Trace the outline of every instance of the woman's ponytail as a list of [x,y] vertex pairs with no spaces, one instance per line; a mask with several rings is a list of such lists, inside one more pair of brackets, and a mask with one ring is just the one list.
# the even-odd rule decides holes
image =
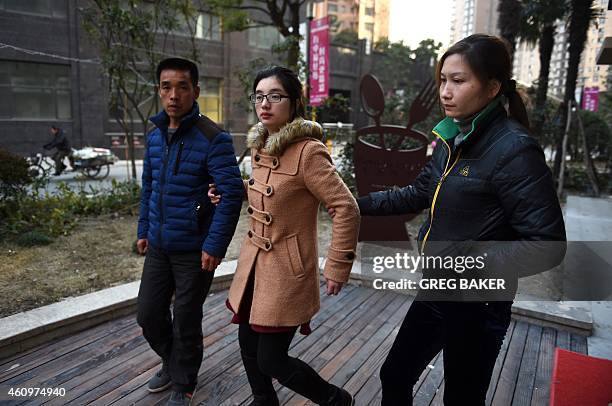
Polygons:
[[530,127],[528,116],[525,105],[522,98],[516,89],[516,80],[509,80],[504,84],[503,88],[503,92],[506,97],[508,101],[509,116],[518,122],[529,131]]

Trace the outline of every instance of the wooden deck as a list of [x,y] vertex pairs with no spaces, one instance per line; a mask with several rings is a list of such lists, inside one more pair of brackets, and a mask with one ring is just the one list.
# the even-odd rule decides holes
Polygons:
[[[148,394],[145,384],[159,367],[159,358],[148,348],[133,315],[100,325],[69,337],[60,339],[0,361],[0,404],[92,405],[145,405],[164,404],[169,392]],[[379,368],[391,345],[410,303],[408,296],[348,285],[339,297],[322,297],[322,311],[313,319],[313,333],[306,337],[296,334],[290,353],[307,362],[325,378],[356,394],[357,405],[380,404]],[[495,368],[488,396],[488,405],[548,405],[554,347],[586,353],[586,338],[550,328],[545,328],[523,322],[512,321]],[[229,323],[230,315],[224,304],[227,292],[220,292],[209,297],[204,307],[204,360],[200,369],[198,388],[193,404],[210,405],[232,405],[247,404],[250,400],[250,390],[242,367],[237,339],[237,327]],[[443,386],[442,356],[438,355],[424,371],[416,388],[415,405],[442,405]],[[63,387],[66,393],[63,397],[10,398],[5,394],[10,388]],[[277,386],[282,405],[306,405],[305,399]]]

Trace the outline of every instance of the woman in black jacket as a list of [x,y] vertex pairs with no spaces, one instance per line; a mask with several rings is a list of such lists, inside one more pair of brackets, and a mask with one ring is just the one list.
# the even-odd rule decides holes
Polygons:
[[[445,385],[444,403],[448,405],[484,405],[491,374],[510,321],[512,300],[518,277],[545,271],[559,264],[565,255],[565,227],[550,172],[540,146],[528,133],[528,122],[524,105],[511,78],[511,62],[505,43],[497,37],[476,34],[459,41],[442,56],[437,71],[440,99],[446,118],[432,130],[439,139],[431,160],[413,184],[403,188],[373,193],[358,199],[361,215],[391,215],[429,210],[429,216],[418,234],[422,255],[481,256],[489,273],[500,275],[509,283],[504,291],[483,300],[458,292],[420,292],[408,312],[381,370],[382,405],[412,405],[412,390],[422,371],[439,351],[443,350]],[[425,271],[423,278],[440,278],[449,274],[437,269]],[[509,117],[503,103],[508,102]],[[454,269],[454,277],[458,276],[460,270]]]

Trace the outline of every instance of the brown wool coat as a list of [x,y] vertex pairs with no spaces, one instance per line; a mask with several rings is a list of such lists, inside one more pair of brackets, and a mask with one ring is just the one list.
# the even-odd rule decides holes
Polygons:
[[244,183],[248,194],[250,221],[250,230],[243,241],[234,278],[229,291],[229,303],[236,313],[240,307],[251,270],[255,272],[253,299],[249,324],[274,327],[297,326],[307,322],[316,314],[320,307],[317,238],[317,218],[320,201],[334,208],[336,212],[333,222],[332,238],[324,271],[324,277],[339,282],[347,282],[354,258],[359,226],[359,210],[354,198],[335,170],[326,146],[322,142],[322,128],[315,122],[296,119],[264,142],[266,131],[260,123],[249,135],[247,141],[251,148],[252,166],[252,178]]

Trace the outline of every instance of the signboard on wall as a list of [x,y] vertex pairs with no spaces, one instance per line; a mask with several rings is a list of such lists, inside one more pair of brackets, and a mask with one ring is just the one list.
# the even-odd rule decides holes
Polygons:
[[310,70],[310,104],[313,106],[318,106],[329,96],[329,18],[325,17],[310,22]]
[[599,88],[597,87],[585,87],[581,106],[583,110],[587,110],[595,112],[598,110]]

